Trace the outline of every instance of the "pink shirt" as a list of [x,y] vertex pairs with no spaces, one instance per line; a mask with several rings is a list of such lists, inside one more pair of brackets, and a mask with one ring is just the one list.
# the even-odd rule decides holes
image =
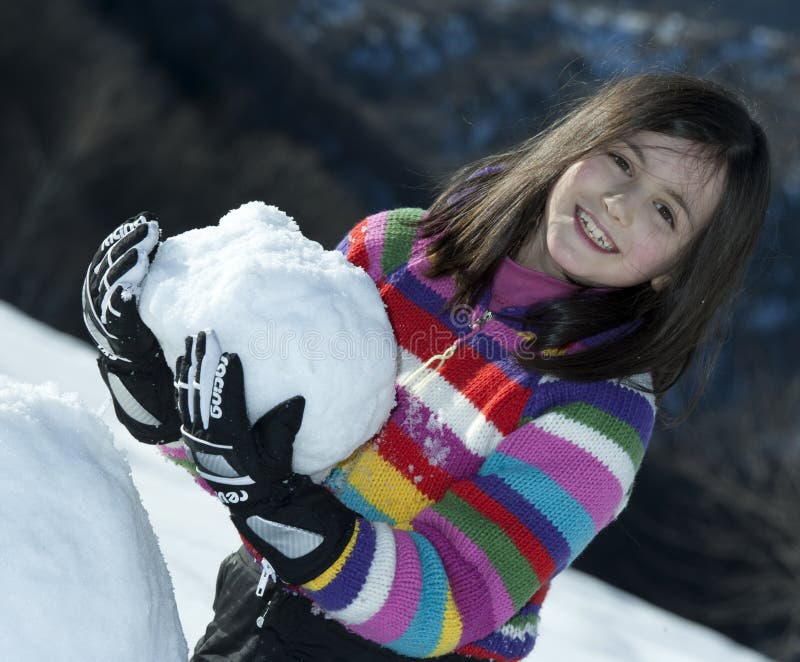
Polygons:
[[492,296],[489,306],[490,310],[496,311],[508,307],[516,307],[529,306],[548,300],[563,298],[583,288],[538,271],[524,267],[515,262],[509,257],[505,257],[494,277],[492,284]]

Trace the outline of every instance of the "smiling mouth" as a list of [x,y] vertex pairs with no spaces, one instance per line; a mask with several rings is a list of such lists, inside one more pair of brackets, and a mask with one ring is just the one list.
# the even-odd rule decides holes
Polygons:
[[611,253],[619,252],[613,241],[609,238],[590,214],[579,206],[576,205],[575,212],[575,219],[583,231],[584,236],[595,246],[604,252]]

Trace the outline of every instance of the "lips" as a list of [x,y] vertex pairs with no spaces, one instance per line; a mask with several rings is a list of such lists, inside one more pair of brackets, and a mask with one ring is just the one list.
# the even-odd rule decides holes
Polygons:
[[590,213],[578,205],[575,206],[574,220],[577,231],[592,248],[603,253],[618,253],[619,250],[609,235],[597,219]]

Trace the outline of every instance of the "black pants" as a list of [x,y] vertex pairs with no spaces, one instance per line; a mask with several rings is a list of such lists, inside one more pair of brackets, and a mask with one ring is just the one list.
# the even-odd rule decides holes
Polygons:
[[243,546],[238,550],[224,559],[219,568],[213,605],[214,615],[213,619],[208,625],[205,633],[197,643],[190,662],[250,662],[254,660],[256,647],[261,633],[256,626],[256,620],[266,605],[264,598],[258,598],[255,593],[260,574],[260,570]]
[[[243,547],[223,560],[218,574],[214,604],[214,618],[197,644],[190,662],[407,662],[412,659],[353,634],[336,621],[312,610],[311,602],[304,597],[285,592],[278,587],[271,587],[261,599],[254,594],[261,571]],[[453,654],[433,659],[443,662],[464,662],[470,658]],[[271,600],[262,628],[256,626],[256,619],[264,613]]]

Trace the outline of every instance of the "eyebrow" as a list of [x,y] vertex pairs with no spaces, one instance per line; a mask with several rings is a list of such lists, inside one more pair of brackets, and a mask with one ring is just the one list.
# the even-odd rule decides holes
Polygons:
[[[668,187],[664,187],[665,192],[675,200],[683,210],[690,222],[692,218],[687,204],[683,197],[676,191]],[[640,146],[625,140],[621,141],[633,151],[642,163],[647,167],[647,161],[643,151]]]

